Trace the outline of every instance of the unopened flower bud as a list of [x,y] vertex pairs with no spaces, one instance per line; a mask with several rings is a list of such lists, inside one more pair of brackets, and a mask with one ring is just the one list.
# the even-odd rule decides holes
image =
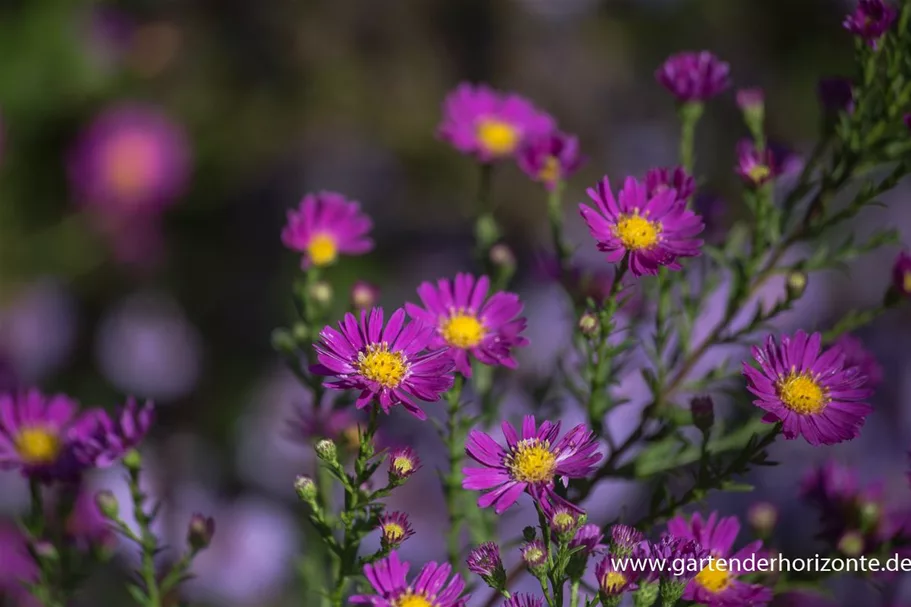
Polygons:
[[352,307],[357,310],[362,310],[374,307],[378,302],[380,291],[378,287],[365,281],[359,280],[352,286],[350,295]]
[[536,532],[535,527],[529,526],[523,527],[523,539],[527,542],[531,542],[535,540],[536,536]]
[[199,513],[194,513],[191,518],[188,526],[187,537],[187,542],[193,550],[198,551],[207,548],[210,544],[215,532],[215,520],[211,517],[206,517]]
[[138,450],[134,449],[130,449],[123,458],[123,463],[127,469],[134,472],[138,472],[141,468],[142,462],[142,457]]
[[787,295],[789,299],[793,300],[798,299],[804,294],[808,283],[808,277],[806,273],[801,271],[793,271],[788,273],[786,280]]
[[878,527],[882,519],[882,508],[880,504],[874,501],[863,500],[859,505],[859,516],[862,530],[872,530]]
[[315,450],[319,458],[329,463],[337,462],[337,448],[334,442],[329,439],[322,439],[315,444]]
[[57,560],[59,557],[59,553],[54,544],[46,540],[39,540],[33,544],[34,552],[43,560]]
[[737,104],[744,116],[744,121],[754,137],[763,133],[764,112],[764,94],[762,89],[756,88],[737,90],[736,98]]
[[616,524],[611,527],[610,554],[623,558],[629,557],[638,544],[644,539],[644,535],[639,531],[631,526],[620,524]]
[[332,303],[333,293],[331,285],[327,282],[321,280],[309,285],[307,291],[309,298],[314,302],[321,306],[327,306]]
[[709,396],[693,397],[690,402],[690,406],[693,424],[705,435],[709,433],[714,423],[714,406],[713,399]]
[[565,537],[566,541],[573,537],[578,526],[579,518],[577,514],[572,510],[566,507],[558,506],[550,516],[550,528],[557,537]]
[[118,518],[119,513],[119,504],[117,499],[111,491],[107,490],[102,490],[95,494],[95,501],[98,509],[105,518],[113,520]]
[[301,475],[296,478],[294,485],[295,490],[301,500],[310,503],[315,503],[317,495],[317,488],[312,478]]
[[547,550],[543,543],[539,540],[535,540],[524,545],[521,549],[522,560],[531,573],[537,577],[543,576],[546,572],[547,560]]
[[600,327],[600,322],[596,314],[586,312],[579,318],[578,327],[581,333],[587,337],[591,337],[596,335]]
[[774,528],[777,522],[778,516],[778,511],[774,504],[767,502],[758,502],[749,507],[747,518],[757,535],[764,536],[768,535]]
[[311,338],[311,333],[309,328],[306,323],[298,322],[294,324],[292,331],[292,339],[301,344],[308,342]]
[[857,531],[848,531],[839,539],[837,546],[838,550],[843,554],[850,557],[855,557],[863,555],[865,543],[863,535]]
[[490,248],[489,257],[492,264],[497,267],[507,269],[514,268],[516,264],[516,258],[511,248],[507,245],[503,243],[499,243]]

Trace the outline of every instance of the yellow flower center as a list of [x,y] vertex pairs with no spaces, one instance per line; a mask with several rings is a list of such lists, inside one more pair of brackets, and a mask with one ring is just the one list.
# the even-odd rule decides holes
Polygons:
[[458,348],[471,348],[477,346],[482,340],[486,333],[486,329],[475,315],[462,312],[458,312],[453,314],[450,318],[444,321],[440,329],[443,337],[450,346]]
[[756,164],[747,171],[748,175],[753,182],[758,183],[769,178],[771,174],[771,171],[769,167],[763,164]]
[[55,461],[60,451],[60,442],[57,435],[45,429],[32,427],[33,428],[21,428],[15,439],[16,449],[24,463],[32,465],[47,464]]
[[726,569],[718,565],[716,560],[712,564],[702,569],[697,575],[695,579],[697,583],[707,590],[713,593],[717,593],[723,591],[731,585],[731,575]]
[[525,439],[518,442],[514,452],[508,457],[507,464],[511,471],[513,478],[518,481],[530,483],[552,481],[556,467],[556,457],[550,450],[550,442],[533,439]]
[[392,602],[393,607],[433,607],[433,604],[425,596],[413,594],[410,590]]
[[611,571],[604,575],[601,581],[601,588],[607,593],[616,593],[626,584],[627,580],[623,574],[615,571]]
[[410,473],[414,468],[413,462],[410,458],[404,457],[396,457],[393,461],[393,467],[399,475],[404,475]]
[[824,390],[811,375],[805,372],[798,374],[792,371],[789,375],[779,381],[777,386],[780,399],[785,406],[796,413],[804,415],[818,413],[828,404],[828,398]]
[[571,513],[565,512],[559,512],[553,516],[553,522],[556,527],[563,528],[567,528],[573,526],[575,523],[575,519]]
[[405,529],[399,524],[395,522],[389,522],[383,525],[383,533],[386,538],[394,542],[402,539],[405,535]]
[[553,156],[548,156],[545,160],[543,165],[538,174],[538,179],[543,182],[548,183],[556,182],[560,176],[560,168],[561,168],[559,160]]
[[620,239],[625,248],[633,251],[652,248],[658,243],[662,228],[660,222],[653,222],[640,215],[637,208],[632,215],[621,215],[614,227],[614,235]]
[[146,138],[138,134],[125,134],[112,141],[107,147],[105,158],[109,182],[111,186],[117,193],[126,198],[134,198],[142,193],[148,186],[150,179],[151,166],[152,161],[150,148]]
[[408,372],[408,363],[402,352],[390,352],[387,343],[378,344],[369,344],[364,351],[359,352],[357,363],[358,372],[364,377],[377,383],[386,388],[397,388]]
[[307,246],[307,250],[312,263],[317,266],[324,266],[333,263],[337,258],[338,254],[336,242],[332,236],[325,234],[314,234],[311,238]]
[[496,156],[508,155],[514,151],[518,144],[520,139],[520,134],[514,126],[506,122],[494,119],[484,119],[479,122],[477,129],[477,136],[481,143],[487,151]]
[[547,558],[544,552],[540,547],[534,546],[529,548],[524,552],[523,557],[526,562],[531,563],[537,563]]
[[911,271],[906,271],[903,275],[903,290],[906,292],[911,292]]

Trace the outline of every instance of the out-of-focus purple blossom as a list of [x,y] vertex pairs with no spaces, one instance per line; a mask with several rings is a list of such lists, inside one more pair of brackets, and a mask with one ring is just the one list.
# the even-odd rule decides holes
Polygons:
[[85,550],[91,547],[96,547],[106,550],[113,549],[117,542],[117,537],[111,525],[99,508],[95,492],[84,488],[79,493],[74,503],[73,509],[66,523],[66,534],[76,545]]
[[747,515],[747,519],[750,525],[757,533],[766,534],[770,533],[777,523],[779,514],[778,509],[773,503],[763,501],[752,504],[748,510]]
[[881,38],[892,26],[898,15],[898,10],[885,0],[859,0],[856,9],[851,13],[847,15],[843,22],[843,27],[850,32],[864,40],[871,48],[876,49]]
[[103,214],[155,216],[172,203],[184,192],[190,173],[190,157],[189,144],[183,130],[157,107],[135,103],[127,103],[111,107],[98,116],[85,130],[71,151],[68,160],[68,172],[73,191],[79,201]]
[[349,410],[301,405],[295,408],[295,414],[288,424],[288,435],[291,440],[308,445],[319,439],[328,439],[341,444],[342,448],[350,452],[355,451],[359,444],[359,431],[358,426],[359,418]]
[[743,139],[738,142],[736,150],[738,158],[736,170],[745,182],[753,186],[759,186],[769,181],[802,168],[802,158],[780,145],[767,145],[762,152],[758,151],[754,141],[750,139]]
[[36,607],[40,605],[37,600],[33,599],[24,584],[36,582],[39,573],[38,568],[28,551],[27,540],[20,530],[13,524],[5,521],[0,521],[0,597],[6,597],[13,601],[16,607]]
[[696,192],[696,179],[689,175],[683,167],[679,166],[671,168],[662,167],[648,170],[645,179],[647,197],[651,198],[668,189],[674,189],[677,195],[677,199],[686,201]]
[[894,262],[892,274],[893,288],[898,293],[905,297],[911,296],[911,255],[905,251],[901,251]]
[[154,406],[150,400],[141,405],[134,398],[128,398],[125,404],[119,411],[112,415],[100,409],[95,409],[88,412],[85,419],[80,425],[79,431],[80,439],[75,448],[76,456],[83,462],[98,467],[108,467],[123,457],[127,452],[138,447],[148,432],[154,420]]
[[209,546],[215,534],[216,525],[213,517],[204,515],[200,513],[194,513],[189,521],[187,532],[187,544],[195,551],[203,550]]
[[881,366],[875,356],[866,348],[861,340],[850,334],[843,334],[833,345],[841,348],[845,358],[845,367],[855,367],[859,369],[861,373],[867,376],[869,385],[874,387],[883,381],[883,371]]
[[533,180],[542,183],[547,190],[553,190],[558,183],[566,181],[588,160],[579,152],[578,138],[558,131],[547,134],[540,135],[524,143],[517,155],[517,162],[520,169]]
[[834,112],[844,111],[849,114],[853,113],[855,106],[853,84],[850,79],[839,77],[828,77],[820,80],[817,86],[817,90],[820,102],[825,109]]
[[363,280],[357,280],[351,288],[350,296],[351,306],[357,310],[369,309],[377,305],[380,295],[380,290],[378,286]]
[[719,94],[730,86],[730,66],[708,51],[700,52],[683,52],[670,56],[655,73],[657,81],[681,102],[701,102],[709,99]]
[[736,91],[736,102],[741,111],[747,112],[756,111],[764,106],[765,97],[763,89],[759,88],[747,88]]
[[462,83],[446,97],[443,106],[443,118],[438,130],[438,136],[461,152],[475,157],[478,161],[486,163],[511,156],[517,152],[525,141],[552,132],[556,125],[552,117],[538,109],[528,100],[518,95],[501,93],[486,86]]

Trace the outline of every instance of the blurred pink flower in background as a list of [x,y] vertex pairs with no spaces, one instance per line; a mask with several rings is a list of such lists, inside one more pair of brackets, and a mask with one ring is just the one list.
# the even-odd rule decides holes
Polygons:
[[25,538],[16,526],[11,523],[0,521],[0,599],[7,599],[11,601],[11,605],[17,607],[31,607],[39,605],[37,601],[31,598],[27,590],[22,584],[23,580],[34,580],[38,573],[37,568],[28,553]]

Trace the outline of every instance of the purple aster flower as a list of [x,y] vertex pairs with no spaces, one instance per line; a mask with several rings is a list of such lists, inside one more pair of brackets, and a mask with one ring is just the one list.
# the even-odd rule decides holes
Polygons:
[[135,399],[129,398],[123,408],[113,417],[103,410],[95,409],[87,414],[88,421],[82,425],[83,430],[75,450],[80,460],[96,467],[107,467],[119,460],[129,451],[137,447],[146,436],[154,419],[154,405],[149,400],[140,406]]
[[694,513],[690,521],[679,515],[668,522],[668,532],[675,537],[693,540],[705,549],[716,559],[732,559],[719,566],[711,564],[701,569],[685,590],[682,598],[692,601],[709,605],[735,604],[763,606],[771,601],[773,594],[771,589],[758,585],[748,584],[737,579],[738,574],[745,573],[742,567],[743,560],[749,559],[754,555],[761,556],[762,541],[755,541],[735,552],[733,546],[740,529],[740,524],[737,517],[720,518],[713,512],[705,521],[699,513]]
[[523,545],[520,550],[522,560],[528,569],[533,571],[546,566],[548,555],[547,548],[541,540],[536,539]]
[[580,514],[574,509],[564,506],[558,506],[548,513],[549,524],[552,531],[558,535],[564,535],[573,532],[576,528],[579,522]]
[[844,111],[849,114],[853,113],[855,106],[853,87],[853,83],[850,79],[839,77],[822,78],[818,83],[817,88],[818,96],[823,107],[831,112],[839,112]]
[[778,176],[780,172],[780,168],[774,155],[769,147],[765,147],[761,152],[757,149],[753,140],[749,139],[741,139],[736,146],[738,160],[736,171],[747,184],[756,187],[762,185]]
[[20,469],[23,476],[36,478],[44,482],[56,480],[74,480],[83,466],[74,453],[84,438],[85,430],[94,424],[94,413],[79,413],[77,403],[65,395],[45,396],[35,389],[14,394],[0,394],[0,469]]
[[471,550],[466,561],[469,571],[483,577],[492,577],[496,575],[498,571],[504,569],[498,545],[494,542],[486,542]]
[[377,593],[373,595],[357,595],[350,598],[351,604],[363,604],[375,607],[464,607],[469,597],[461,597],[465,585],[460,575],[456,574],[450,578],[451,568],[450,564],[439,564],[432,562],[426,563],[417,576],[410,583],[406,578],[410,564],[400,561],[397,552],[393,551],[385,558],[364,567],[364,575]]
[[448,95],[443,105],[443,119],[438,129],[438,136],[461,152],[472,155],[478,160],[485,163],[513,155],[526,141],[551,132],[555,129],[555,122],[552,117],[536,108],[531,102],[517,95],[500,93],[484,85],[474,85],[463,83]]
[[381,540],[383,548],[387,550],[398,548],[405,540],[414,535],[414,531],[412,527],[407,514],[403,512],[397,511],[391,513],[387,513],[380,517],[378,529],[381,531]]
[[453,362],[445,349],[424,352],[433,339],[434,329],[417,322],[406,322],[404,309],[395,310],[384,329],[384,316],[382,308],[373,308],[369,311],[361,311],[359,324],[354,314],[348,313],[338,325],[338,331],[328,326],[320,332],[321,342],[314,345],[318,355],[319,364],[313,367],[313,373],[337,378],[324,384],[328,388],[338,390],[353,389],[361,391],[356,401],[356,408],[366,408],[375,400],[386,414],[398,403],[420,420],[426,419],[426,414],[414,401],[418,399],[429,402],[439,400],[442,394],[453,385]]
[[677,259],[681,257],[691,257],[699,255],[702,241],[695,238],[705,228],[701,218],[686,207],[684,201],[678,198],[675,190],[664,190],[651,197],[647,196],[647,187],[632,177],[627,178],[617,198],[612,194],[609,180],[605,176],[595,188],[590,188],[587,193],[597,206],[597,210],[580,203],[580,211],[598,245],[598,249],[607,253],[607,261],[618,264],[628,254],[630,270],[634,276],[657,275],[660,265],[676,270],[682,269]]
[[477,279],[469,274],[459,273],[454,280],[440,279],[436,286],[426,281],[416,289],[424,308],[408,302],[404,307],[411,318],[428,326],[436,327],[430,346],[434,348],[447,348],[455,362],[456,369],[466,377],[472,376],[469,354],[484,364],[515,368],[517,364],[511,353],[511,348],[527,346],[528,340],[520,335],[527,323],[524,317],[517,317],[524,307],[516,294],[505,292],[497,292],[488,298],[489,278],[485,275]]
[[642,542],[640,548],[635,555],[638,558],[651,558],[653,563],[663,562],[668,563],[681,563],[685,565],[679,568],[675,567],[670,570],[660,568],[645,572],[643,577],[649,581],[659,578],[676,583],[685,583],[693,579],[700,572],[692,563],[700,563],[710,556],[710,552],[691,537],[678,537],[671,534],[666,534],[656,543]]
[[563,182],[573,175],[585,162],[586,158],[580,154],[578,138],[558,131],[540,135],[527,141],[520,150],[517,157],[517,162],[520,169],[533,180],[542,183],[547,190],[553,190],[559,182]]
[[303,253],[301,268],[308,269],[311,265],[319,267],[334,263],[340,254],[349,255],[361,255],[372,250],[373,242],[367,235],[372,228],[372,220],[362,213],[358,202],[349,201],[341,194],[325,191],[306,195],[300,203],[298,209],[288,211],[286,224],[282,231],[281,238],[284,245],[288,248]]
[[[595,571],[600,593],[606,597],[617,596],[629,590],[634,590],[637,588],[636,579],[636,572],[629,566],[629,561],[622,561],[611,556],[606,556],[597,565]],[[627,565],[627,567],[618,566],[622,563]]]
[[594,524],[586,524],[579,528],[569,545],[570,549],[582,547],[582,554],[589,555],[601,552],[605,546],[602,542],[604,536],[599,526]]
[[856,9],[851,13],[847,15],[843,23],[845,29],[864,40],[871,48],[876,49],[880,39],[892,26],[897,17],[898,13],[896,8],[883,0],[859,0]]
[[610,532],[611,537],[610,544],[611,553],[617,556],[624,557],[629,556],[640,543],[645,539],[643,534],[639,531],[631,526],[620,524],[616,524],[611,527]]
[[412,448],[407,447],[399,447],[391,450],[388,457],[389,465],[388,473],[390,477],[401,481],[410,477],[422,466],[419,458]]
[[526,491],[542,505],[564,505],[579,510],[561,498],[554,491],[554,479],[581,478],[593,471],[602,454],[598,452],[597,437],[582,424],[575,427],[557,442],[561,424],[544,421],[538,429],[534,416],[524,416],[521,439],[509,421],[503,421],[502,429],[507,445],[504,450],[489,434],[473,429],[469,434],[466,446],[466,454],[484,467],[478,468],[464,468],[463,489],[489,491],[479,498],[478,505],[483,508],[493,505],[498,515],[516,502],[521,492]]
[[883,376],[883,370],[876,358],[870,351],[866,349],[861,340],[854,336],[849,334],[844,334],[839,339],[834,342],[833,347],[840,347],[845,357],[844,367],[854,367],[858,368],[860,372],[867,377],[869,386],[873,387],[881,383]]
[[901,295],[907,297],[911,294],[911,255],[904,251],[901,251],[894,262],[892,275],[893,283],[893,288]]
[[671,168],[653,168],[648,171],[645,178],[646,186],[646,196],[650,199],[668,189],[675,189],[677,199],[686,201],[695,193],[696,187],[696,181],[693,177],[689,175],[683,167],[678,166]]
[[36,582],[39,574],[38,568],[28,551],[27,537],[14,525],[3,520],[0,524],[0,597],[10,599],[12,605],[20,607],[36,607],[41,604],[31,596],[24,584]]
[[513,596],[505,601],[502,607],[545,607],[545,603],[544,599],[535,597],[529,594],[520,593]]
[[812,445],[834,444],[856,437],[872,407],[862,400],[872,395],[872,391],[866,388],[867,378],[855,367],[846,367],[844,355],[839,347],[821,351],[821,336],[818,332],[810,336],[799,330],[793,337],[783,336],[779,346],[770,334],[767,339],[765,348],[753,347],[752,352],[759,369],[743,362],[743,373],[747,379],[747,387],[757,398],[753,403],[768,412],[763,419],[767,423],[782,422],[784,436],[789,440],[801,435]]
[[91,123],[77,142],[68,159],[68,174],[73,189],[80,202],[117,215],[154,215],[173,202],[184,192],[190,173],[189,144],[182,130],[157,108],[138,104],[124,104],[107,109]]
[[710,52],[684,52],[670,56],[655,73],[657,81],[681,102],[701,102],[717,95],[729,87],[730,83],[729,77],[730,67]]

